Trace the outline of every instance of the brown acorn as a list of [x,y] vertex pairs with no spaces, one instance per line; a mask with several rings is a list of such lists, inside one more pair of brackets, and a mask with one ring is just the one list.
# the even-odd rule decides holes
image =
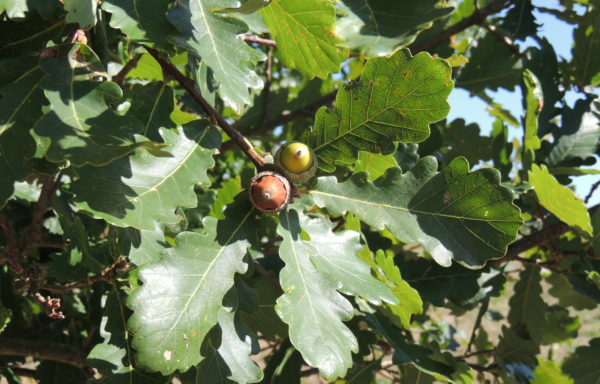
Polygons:
[[263,171],[256,175],[251,181],[249,191],[249,196],[250,200],[255,207],[265,213],[276,213],[284,209],[288,205],[291,193],[291,187],[289,182],[284,176],[272,171]]

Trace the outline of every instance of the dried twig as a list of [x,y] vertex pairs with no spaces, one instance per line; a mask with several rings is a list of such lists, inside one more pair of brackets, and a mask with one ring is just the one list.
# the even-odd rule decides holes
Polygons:
[[128,272],[132,267],[125,259],[120,259],[111,266],[106,268],[98,274],[91,276],[86,279],[66,286],[48,285],[41,286],[40,288],[51,292],[60,293],[66,293],[78,288],[92,285],[97,282],[104,281],[112,281],[116,279],[118,271]]
[[266,164],[262,157],[257,153],[249,142],[221,116],[202,96],[194,85],[193,81],[181,73],[173,64],[161,57],[159,51],[147,46],[143,47],[149,52],[162,68],[164,72],[173,77],[190,95],[201,107],[207,114],[209,118],[213,119],[242,150],[250,159],[258,169],[262,169]]
[[273,40],[262,38],[256,36],[248,35],[238,35],[238,37],[242,40],[247,42],[256,43],[264,45],[271,47],[275,47],[277,43]]

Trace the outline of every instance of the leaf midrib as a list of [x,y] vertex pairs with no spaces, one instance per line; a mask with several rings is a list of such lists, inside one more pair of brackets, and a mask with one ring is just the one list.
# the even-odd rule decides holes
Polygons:
[[415,210],[407,208],[385,204],[372,202],[364,200],[355,199],[348,197],[315,190],[310,190],[309,193],[314,194],[319,194],[330,197],[349,201],[355,203],[369,205],[383,208],[387,208],[408,213],[425,215],[437,217],[443,217],[461,220],[479,221],[489,223],[506,223],[521,224],[521,221],[507,220],[488,220],[479,218],[475,218],[444,214],[437,212],[431,212]]
[[209,274],[209,273],[219,259],[224,250],[231,244],[231,240],[236,236],[249,217],[253,213],[254,209],[250,209],[247,213],[231,233],[223,245],[208,266],[196,286],[194,290],[186,302],[183,309],[179,311],[179,315],[169,330],[165,331],[165,335],[157,348],[161,348],[166,340],[170,337],[172,331],[177,325],[183,316],[187,311],[192,302],[196,297],[201,287]]

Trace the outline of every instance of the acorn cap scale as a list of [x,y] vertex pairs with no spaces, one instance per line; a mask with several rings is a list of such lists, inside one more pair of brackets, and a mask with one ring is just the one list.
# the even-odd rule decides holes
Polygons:
[[271,171],[263,171],[255,176],[251,182],[249,190],[249,197],[253,205],[258,209],[266,213],[275,213],[285,209],[290,199],[291,191],[291,187],[287,179],[281,175]]

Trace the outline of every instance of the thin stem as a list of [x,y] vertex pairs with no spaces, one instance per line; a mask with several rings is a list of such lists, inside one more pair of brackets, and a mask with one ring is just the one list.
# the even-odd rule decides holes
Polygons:
[[500,43],[504,45],[510,50],[517,56],[523,56],[523,54],[520,50],[514,43],[511,39],[498,30],[495,26],[485,23],[484,27],[489,31],[491,35],[495,37]]
[[86,279],[66,286],[50,285],[41,286],[40,288],[55,293],[66,293],[78,288],[92,285],[97,282],[104,281],[114,281],[117,277],[117,273],[119,270],[127,272],[131,269],[131,265],[123,259],[120,259],[111,266],[106,268],[98,274],[91,276]]
[[478,312],[477,317],[472,330],[465,354],[464,353],[463,358],[468,356],[475,339],[478,330],[481,324],[483,317],[487,311],[489,304],[489,299],[482,302]]
[[75,366],[88,372],[89,368],[84,356],[83,352],[69,345],[63,344],[44,342],[33,341],[29,340],[0,338],[0,356],[28,356],[39,359],[53,361]]
[[258,169],[262,169],[266,164],[262,157],[257,153],[249,142],[235,129],[205,100],[194,85],[193,81],[184,75],[172,64],[169,61],[162,58],[158,50],[147,46],[143,47],[149,52],[162,68],[164,72],[173,77],[185,89],[207,114],[210,118],[217,122],[218,126],[236,143],[255,165]]
[[247,42],[256,43],[264,45],[271,47],[275,47],[277,43],[273,40],[262,38],[256,36],[248,35],[238,35],[238,37],[242,40]]
[[434,36],[430,39],[420,44],[411,47],[411,52],[416,53],[428,50],[448,39],[452,36],[466,29],[475,24],[479,24],[491,15],[499,12],[513,4],[517,0],[498,0],[483,8],[475,11],[469,16],[465,18]]
[[117,74],[111,78],[111,81],[121,85],[128,74],[128,73],[136,67],[139,61],[143,55],[141,53],[137,53],[133,58],[129,60]]
[[590,200],[597,188],[600,187],[600,180],[599,180],[591,186],[591,188],[589,192],[585,198],[585,204],[587,204]]

